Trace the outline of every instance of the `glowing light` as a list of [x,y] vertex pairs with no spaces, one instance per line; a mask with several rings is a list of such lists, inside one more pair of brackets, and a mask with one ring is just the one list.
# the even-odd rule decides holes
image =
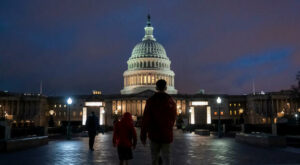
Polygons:
[[245,111],[243,109],[239,109],[239,114],[241,114]]
[[51,115],[53,115],[55,113],[54,110],[50,110],[49,113]]
[[85,106],[101,106],[104,104],[101,102],[85,102]]
[[82,125],[86,125],[87,115],[87,108],[85,107],[83,107],[82,116]]
[[191,107],[190,111],[191,111],[190,119],[190,123],[193,124],[195,124],[195,118],[194,107]]
[[207,124],[211,124],[211,109],[208,105],[207,110]]
[[104,117],[105,113],[104,115],[105,112],[104,107],[100,107],[100,117],[99,115],[100,119],[99,125],[100,123],[100,125],[104,125],[105,123],[104,119],[106,119]]
[[222,101],[220,97],[217,98],[217,103],[220,104],[221,104]]
[[208,102],[206,101],[192,101],[192,105],[195,106],[203,106],[208,105]]
[[67,100],[68,105],[71,105],[73,101],[72,100],[69,96],[69,98]]

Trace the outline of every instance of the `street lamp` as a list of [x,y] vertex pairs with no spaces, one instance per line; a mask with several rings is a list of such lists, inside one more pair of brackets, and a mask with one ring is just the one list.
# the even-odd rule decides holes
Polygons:
[[69,114],[68,119],[67,134],[67,139],[71,139],[71,129],[70,118],[71,114],[70,107],[73,101],[70,97],[67,99],[67,101]]
[[220,105],[222,102],[221,98],[219,96],[216,101],[217,101],[218,107],[218,137],[221,138],[221,128],[220,113]]

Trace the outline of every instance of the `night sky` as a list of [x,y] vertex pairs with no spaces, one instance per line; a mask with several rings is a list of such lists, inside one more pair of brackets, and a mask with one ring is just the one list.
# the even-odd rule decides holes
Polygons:
[[165,47],[167,54],[171,61],[171,67],[175,74],[175,87],[182,93],[195,93],[201,89],[205,89],[206,93],[244,94],[252,92],[252,84],[254,80],[257,91],[277,91],[290,88],[291,85],[296,84],[295,76],[300,67],[300,1],[292,0],[251,0],[246,1],[184,0],[153,0],[149,1],[137,0],[99,0],[95,1],[79,0],[38,0],[34,1],[28,0],[0,0],[0,90],[7,90],[13,92],[38,92],[41,79],[43,81],[44,93],[50,95],[88,94],[94,89],[100,90],[105,94],[119,93],[123,86],[123,73],[127,67],[127,62],[133,48],[143,38],[147,13],[151,14],[155,38]]

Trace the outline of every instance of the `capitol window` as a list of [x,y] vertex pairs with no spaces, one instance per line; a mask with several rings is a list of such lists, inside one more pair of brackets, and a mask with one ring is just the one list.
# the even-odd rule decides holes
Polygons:
[[151,78],[149,74],[148,77],[148,84],[151,84]]
[[155,84],[154,74],[153,76],[152,74],[152,84]]
[[147,82],[147,76],[145,74],[144,79],[144,84],[148,83]]

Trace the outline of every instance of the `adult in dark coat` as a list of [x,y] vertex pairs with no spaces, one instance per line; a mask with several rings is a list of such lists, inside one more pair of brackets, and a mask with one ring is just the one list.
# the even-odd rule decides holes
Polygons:
[[165,92],[166,88],[166,80],[158,80],[156,84],[156,88],[158,91],[152,97],[147,100],[143,116],[142,122],[141,133],[140,137],[142,144],[146,145],[147,134],[150,141],[150,145],[152,161],[152,165],[158,165],[160,157],[163,161],[163,163],[168,165],[171,164],[170,155],[170,145],[173,141],[173,128],[176,117],[176,104],[172,97]]
[[99,119],[96,117],[94,112],[90,112],[92,113],[88,116],[86,123],[86,127],[88,131],[89,139],[89,149],[92,151],[94,151],[93,144],[94,146],[95,135],[96,137],[99,126]]

